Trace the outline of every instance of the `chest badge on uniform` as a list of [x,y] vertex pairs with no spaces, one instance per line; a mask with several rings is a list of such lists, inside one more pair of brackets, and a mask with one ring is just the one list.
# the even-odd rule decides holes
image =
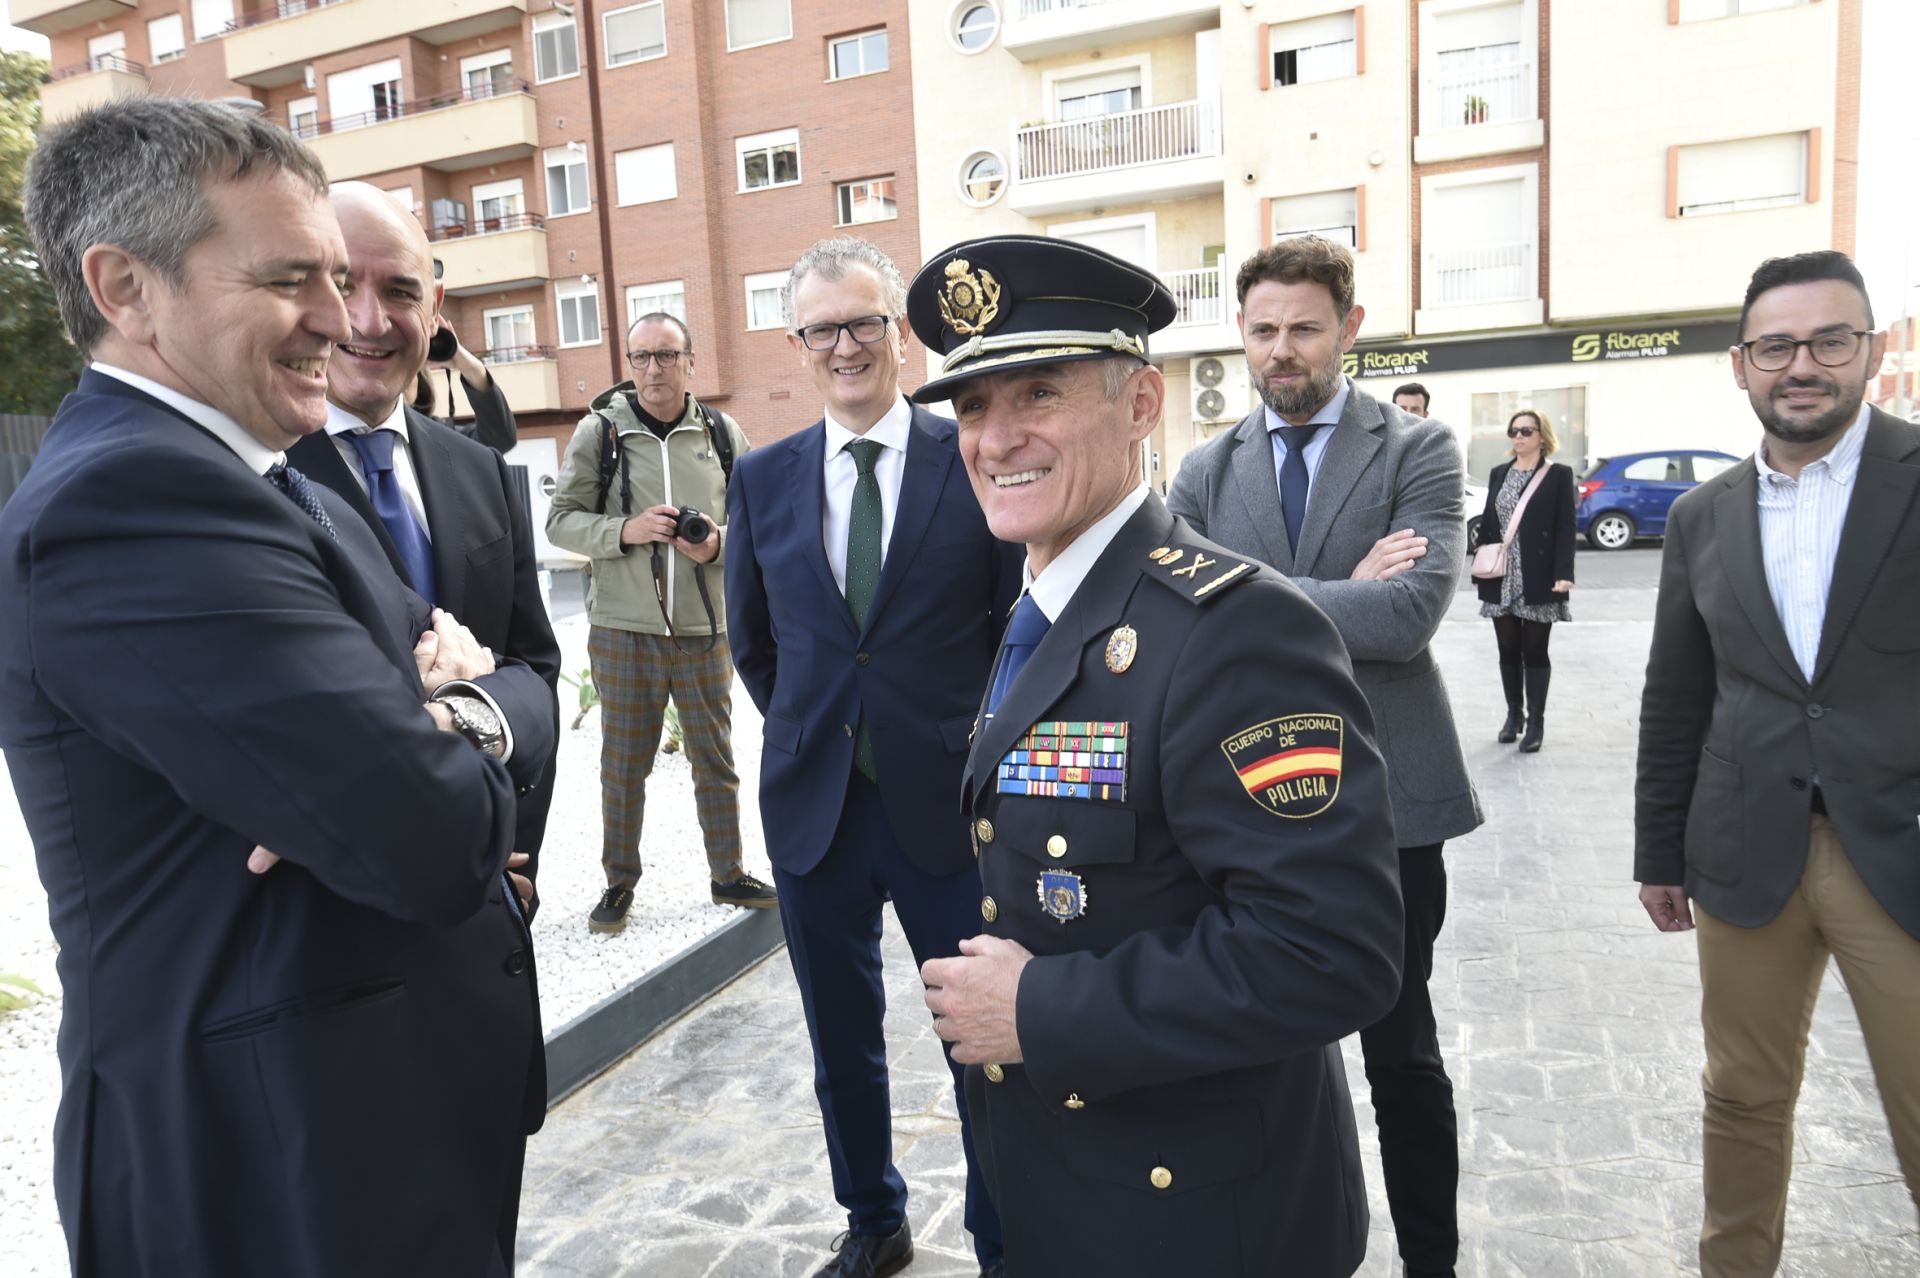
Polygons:
[[1300,713],[1270,719],[1242,730],[1221,742],[1221,748],[1248,796],[1274,815],[1291,819],[1311,818],[1329,809],[1337,798],[1343,759],[1344,722],[1341,716],[1321,713]]
[[1040,797],[1125,802],[1128,749],[1128,723],[1099,721],[1044,721],[1033,724],[1015,743],[999,764],[996,792]]
[[1085,914],[1087,909],[1088,894],[1086,886],[1078,874],[1068,871],[1045,871],[1040,874],[1037,881],[1037,894],[1042,910],[1049,916],[1064,924]]
[[1110,672],[1117,674],[1125,673],[1130,667],[1138,651],[1138,634],[1131,626],[1123,625],[1112,631],[1105,650],[1105,661]]

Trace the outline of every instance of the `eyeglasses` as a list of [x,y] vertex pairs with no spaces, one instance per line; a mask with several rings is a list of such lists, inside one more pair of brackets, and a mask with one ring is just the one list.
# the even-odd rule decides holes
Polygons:
[[636,350],[628,353],[627,361],[634,369],[644,371],[650,359],[663,370],[675,368],[683,354],[690,353],[679,350],[662,350],[658,351]]
[[1538,433],[1538,428],[1531,426],[1512,426],[1507,429],[1507,436],[1511,439],[1531,437]]
[[1861,340],[1871,336],[1871,332],[1854,330],[1819,334],[1815,338],[1795,340],[1783,337],[1764,337],[1739,344],[1748,362],[1755,369],[1768,372],[1785,370],[1793,363],[1800,347],[1807,347],[1816,363],[1826,367],[1841,367],[1851,362],[1858,352]]
[[886,334],[891,319],[883,314],[857,317],[842,323],[821,323],[809,325],[797,331],[807,349],[819,351],[831,350],[837,345],[841,330],[850,333],[856,342],[864,345],[878,343]]

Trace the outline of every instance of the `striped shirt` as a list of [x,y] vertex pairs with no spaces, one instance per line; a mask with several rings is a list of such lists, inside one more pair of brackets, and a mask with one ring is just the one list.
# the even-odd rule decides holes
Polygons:
[[1767,462],[1765,436],[1754,456],[1758,478],[1758,514],[1766,578],[1780,620],[1805,679],[1812,680],[1819,649],[1833,569],[1863,451],[1870,409],[1865,405],[1828,455],[1803,467],[1797,479],[1773,469]]

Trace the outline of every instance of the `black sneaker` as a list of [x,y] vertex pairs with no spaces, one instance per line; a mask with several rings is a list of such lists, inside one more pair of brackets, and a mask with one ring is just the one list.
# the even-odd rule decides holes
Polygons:
[[626,924],[628,912],[635,898],[631,888],[609,887],[589,916],[589,929],[595,932],[612,933],[621,931]]
[[743,872],[737,879],[727,882],[710,881],[711,899],[715,904],[735,906],[750,909],[764,909],[777,906],[778,900],[775,888]]

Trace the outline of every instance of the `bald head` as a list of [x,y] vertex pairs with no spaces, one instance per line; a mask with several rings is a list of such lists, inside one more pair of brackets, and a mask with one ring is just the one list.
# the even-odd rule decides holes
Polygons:
[[348,343],[337,345],[328,370],[328,400],[372,426],[383,423],[395,412],[426,361],[427,346],[436,327],[443,292],[433,279],[431,247],[423,227],[410,211],[385,192],[364,182],[334,185],[329,195],[346,244],[349,267],[345,295],[352,332]]

